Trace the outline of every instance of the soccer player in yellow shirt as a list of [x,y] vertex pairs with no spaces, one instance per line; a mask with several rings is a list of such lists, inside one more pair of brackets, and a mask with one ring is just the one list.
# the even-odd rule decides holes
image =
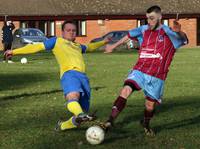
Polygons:
[[4,53],[7,58],[20,54],[27,54],[34,53],[45,50],[52,51],[60,67],[60,73],[61,85],[65,96],[66,102],[66,107],[73,115],[69,120],[65,121],[58,121],[57,125],[56,130],[64,130],[68,129],[75,128],[81,124],[81,123],[86,121],[90,121],[94,119],[94,117],[85,113],[89,111],[90,99],[90,89],[89,80],[85,73],[85,65],[82,54],[89,51],[92,51],[106,44],[109,40],[107,39],[97,42],[86,45],[82,45],[75,42],[76,36],[76,31],[77,31],[75,23],[71,21],[65,21],[62,25],[62,37],[53,37],[47,40],[42,43],[34,44],[27,45],[21,48],[13,50],[9,50]]

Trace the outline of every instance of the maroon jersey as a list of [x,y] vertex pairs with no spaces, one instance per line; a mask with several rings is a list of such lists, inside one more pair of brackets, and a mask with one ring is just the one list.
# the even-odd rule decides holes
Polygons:
[[150,30],[148,26],[146,25],[139,28],[129,31],[129,34],[128,34],[130,38],[137,37],[140,42],[140,44],[139,57],[137,62],[133,68],[149,75],[165,80],[167,76],[168,70],[169,72],[169,67],[173,58],[176,48],[180,47],[180,46],[185,44],[186,42],[185,40],[180,38],[177,33],[176,33],[171,30],[166,26],[162,25],[161,27],[156,30]]

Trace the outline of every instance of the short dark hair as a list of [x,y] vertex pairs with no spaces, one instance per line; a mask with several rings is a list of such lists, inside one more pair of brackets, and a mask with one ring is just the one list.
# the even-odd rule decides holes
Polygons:
[[63,22],[62,25],[62,31],[64,31],[64,28],[66,24],[72,24],[76,26],[76,22],[74,21],[69,21],[67,20]]
[[149,13],[153,12],[160,13],[161,13],[161,8],[157,5],[153,5],[155,6],[150,6],[152,7],[148,8],[146,12]]

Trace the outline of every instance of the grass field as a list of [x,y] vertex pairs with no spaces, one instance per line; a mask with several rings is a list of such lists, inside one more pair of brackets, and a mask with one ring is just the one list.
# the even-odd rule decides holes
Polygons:
[[[33,55],[25,56],[30,60],[28,64],[23,65],[19,63],[21,56],[14,57],[15,64],[10,64],[0,63],[0,149],[37,149],[50,148],[73,149],[78,148],[85,149],[89,148],[104,149],[118,149],[122,148],[141,149],[200,149],[200,49],[182,49],[177,53],[171,66],[166,83],[163,104],[157,109],[157,113],[152,122],[152,126],[157,133],[156,137],[150,138],[144,136],[143,131],[139,124],[139,121],[143,115],[144,103],[143,92],[135,92],[129,99],[127,107],[116,121],[116,126],[111,132],[107,134],[103,144],[96,146],[92,146],[87,143],[85,139],[85,132],[87,125],[77,130],[72,130],[61,133],[57,133],[53,131],[55,124],[60,117],[69,117],[70,113],[65,113],[63,93],[60,89],[59,74],[59,70],[56,62],[52,55],[47,53],[40,53]],[[100,53],[90,53],[85,55],[85,59],[87,67],[87,73],[90,78],[92,90],[91,111],[98,110],[97,114],[101,120],[105,120],[110,112],[113,101],[116,97],[128,72],[137,58],[137,52],[120,52],[107,55]]]

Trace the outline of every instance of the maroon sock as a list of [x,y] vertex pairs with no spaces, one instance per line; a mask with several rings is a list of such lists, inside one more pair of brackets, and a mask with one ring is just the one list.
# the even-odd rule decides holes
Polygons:
[[115,100],[115,101],[112,108],[112,112],[109,118],[109,121],[113,122],[114,120],[115,119],[116,119],[120,112],[125,108],[127,100],[124,98],[120,96]]
[[149,111],[145,109],[144,112],[144,119],[143,123],[147,126],[149,126],[150,121],[154,114],[154,109],[153,111]]

